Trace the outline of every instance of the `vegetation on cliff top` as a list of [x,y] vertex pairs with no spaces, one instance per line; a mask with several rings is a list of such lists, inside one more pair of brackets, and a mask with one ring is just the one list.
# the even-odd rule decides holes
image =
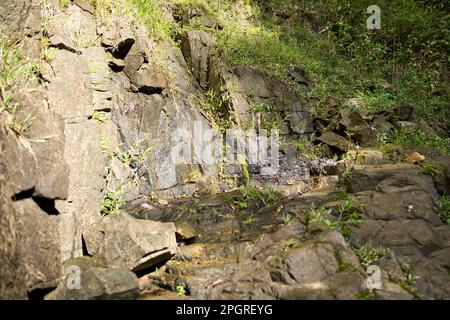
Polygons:
[[[449,153],[448,129],[450,125],[450,109],[448,105],[448,60],[450,24],[449,13],[444,1],[381,0],[376,3],[381,8],[381,30],[368,30],[365,24],[369,15],[366,11],[371,1],[331,0],[233,0],[210,1],[202,0],[93,0],[97,14],[108,20],[114,15],[123,16],[144,23],[153,39],[175,45],[183,28],[202,28],[216,35],[218,52],[230,67],[244,65],[260,68],[282,81],[289,82],[288,67],[293,64],[302,67],[314,84],[311,92],[303,93],[313,102],[312,115],[324,115],[331,106],[354,109],[371,114],[390,110],[399,103],[408,103],[415,106],[415,113],[427,121],[435,130],[437,134],[424,133],[420,130],[390,137],[391,143],[403,143],[412,142],[418,145],[434,147],[444,154]],[[204,24],[201,19],[188,26],[177,22],[188,7],[194,8],[205,15],[214,23]],[[66,1],[59,1],[62,7],[67,6]]]
[[[419,145],[436,147],[442,153],[448,153],[449,140],[445,134],[450,126],[448,102],[448,59],[450,20],[443,1],[426,2],[407,0],[379,1],[382,23],[380,30],[368,30],[365,24],[369,15],[365,12],[371,1],[330,0],[312,1],[278,0],[222,1],[219,11],[215,1],[209,3],[201,0],[179,0],[171,2],[182,7],[192,6],[207,12],[222,28],[208,30],[218,37],[218,50],[230,66],[243,65],[258,67],[283,81],[289,82],[288,66],[293,64],[303,67],[315,84],[308,96],[314,102],[313,115],[325,114],[332,101],[342,108],[351,108],[371,114],[390,110],[399,103],[408,103],[414,105],[416,115],[423,118],[445,137],[426,134],[425,140],[422,131],[410,134],[404,142],[412,140]],[[358,101],[357,105],[348,104],[350,99]]]

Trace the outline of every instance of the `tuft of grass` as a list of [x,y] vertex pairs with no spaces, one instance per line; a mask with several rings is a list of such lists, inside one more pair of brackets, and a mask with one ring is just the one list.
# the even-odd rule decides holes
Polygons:
[[402,264],[401,267],[403,273],[404,279],[403,278],[404,283],[408,285],[409,286],[414,285],[419,278],[419,277],[412,274],[411,271],[411,266],[410,264],[405,262],[405,263]]
[[284,224],[288,224],[292,219],[293,217],[292,213],[288,212],[283,212],[282,216],[283,222]]
[[282,247],[284,252],[288,251],[288,249],[292,248],[296,248],[300,246],[300,244],[298,240],[294,238],[289,238]]
[[23,105],[17,101],[21,94],[25,94],[21,88],[26,88],[27,83],[36,80],[42,72],[42,67],[40,63],[26,58],[23,54],[20,46],[21,42],[18,40],[9,39],[0,34],[0,113],[6,113],[8,120],[7,126],[18,134],[20,134],[27,130],[34,118],[33,112],[23,113]]
[[58,0],[59,4],[62,9],[67,9],[71,3],[71,0]]
[[288,120],[288,117],[283,115],[282,113],[276,105],[268,103],[252,103],[249,107],[253,117],[253,122],[256,122],[258,117],[258,125],[264,129],[270,131],[275,130],[280,128],[280,126]]
[[124,201],[120,199],[126,194],[125,186],[123,186],[117,189],[109,189],[106,191],[104,196],[101,202],[100,212],[102,216],[106,216],[119,213],[122,208],[124,204]]
[[[127,187],[131,184],[139,185],[140,181],[140,173],[144,170],[148,156],[152,148],[147,146],[145,139],[144,139],[137,142],[133,147],[127,148],[124,146],[119,146],[116,151],[107,155],[111,162],[115,158],[119,159],[125,167],[129,167],[132,175],[127,183],[118,187],[113,182],[112,164],[106,165],[106,190],[100,205],[100,212],[102,216],[118,213],[125,203],[122,199],[127,192]],[[105,137],[100,140],[100,145],[102,152],[107,153],[111,141]]]
[[195,98],[196,101],[205,115],[213,126],[213,128],[219,130],[223,135],[227,129],[231,128],[232,123],[232,119],[231,115],[228,110],[229,102],[229,98],[227,94],[223,94],[219,91],[214,89],[210,89],[204,95],[200,96],[200,95]]
[[383,257],[388,255],[389,251],[386,249],[381,247],[377,248],[375,248],[370,245],[364,245],[357,248],[355,250],[356,254],[361,264],[364,268],[367,268],[372,265],[377,264],[379,260]]
[[263,207],[269,207],[274,205],[278,203],[280,199],[278,194],[274,190],[270,188],[266,189],[260,189],[250,185],[248,185],[241,188],[240,190],[241,196],[232,198],[232,203],[240,209],[248,209],[249,204],[253,204],[260,208]]
[[176,288],[176,293],[181,296],[185,296],[186,294],[186,290],[184,286],[185,285],[177,285]]
[[422,168],[422,173],[433,176],[443,173],[444,169],[442,165],[432,160],[425,160],[420,163],[420,165]]
[[450,154],[450,138],[443,138],[435,134],[425,132],[423,129],[419,128],[413,130],[404,128],[396,130],[389,134],[380,134],[378,137],[379,148],[383,151],[389,151],[393,146],[398,145],[403,145],[409,147],[421,146],[426,147],[430,147],[436,149],[440,153],[444,155]]
[[316,145],[312,142],[316,139],[315,134],[312,134],[295,140],[291,142],[296,149],[297,153],[305,156],[309,159],[312,159],[323,156],[325,153],[323,148],[323,144]]
[[92,119],[96,120],[99,123],[104,124],[106,120],[110,119],[106,112],[95,110],[92,115]]

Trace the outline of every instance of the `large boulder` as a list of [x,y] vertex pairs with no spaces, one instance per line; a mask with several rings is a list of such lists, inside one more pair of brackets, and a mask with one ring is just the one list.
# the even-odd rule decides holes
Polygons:
[[124,72],[130,80],[132,91],[140,92],[147,94],[161,93],[168,84],[166,76],[161,68],[150,62],[146,52],[147,46],[140,41],[137,41],[131,48],[124,60],[125,66],[123,70]]
[[176,234],[176,229],[173,223],[165,223],[154,221],[136,219],[126,214],[116,214],[107,217],[89,227],[83,234],[83,238],[85,242],[88,254],[105,259],[109,265],[116,267],[125,268],[137,272],[147,269],[165,260],[170,259],[177,251]]
[[2,262],[0,268],[0,297],[6,299],[24,299],[32,296],[35,292],[49,288],[59,277],[61,273],[60,259],[61,261],[59,229],[59,217],[49,215],[41,209],[35,201],[29,198],[11,203],[1,195],[0,200],[0,238],[1,242],[0,249],[0,258]]
[[345,138],[331,131],[327,131],[322,134],[318,139],[320,141],[332,147],[336,148],[341,151],[348,151],[352,145],[350,141],[349,141]]
[[66,261],[64,265],[64,275],[60,280],[56,289],[44,297],[47,300],[88,300],[133,299],[137,297],[139,293],[139,285],[137,276],[132,272],[124,268],[114,268],[108,267],[101,259],[86,257],[82,257]]

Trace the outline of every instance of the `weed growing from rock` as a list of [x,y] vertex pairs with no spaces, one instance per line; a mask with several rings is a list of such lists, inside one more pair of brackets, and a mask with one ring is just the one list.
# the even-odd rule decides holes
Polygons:
[[443,196],[440,201],[440,204],[438,210],[438,214],[440,219],[445,223],[449,225],[450,225],[450,196]]

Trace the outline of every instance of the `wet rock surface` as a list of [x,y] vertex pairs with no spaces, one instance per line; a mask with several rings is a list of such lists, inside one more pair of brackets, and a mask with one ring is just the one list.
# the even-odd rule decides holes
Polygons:
[[[432,178],[421,173],[417,166],[406,164],[357,165],[351,172],[351,177],[346,183],[350,193],[346,197],[358,205],[361,216],[361,222],[349,225],[348,231],[339,224],[333,230],[307,218],[311,214],[311,206],[330,208],[330,220],[334,218],[343,202],[334,189],[318,189],[283,199],[280,203],[272,207],[259,209],[251,206],[243,210],[235,209],[227,200],[234,195],[225,195],[223,200],[213,199],[190,202],[185,212],[171,213],[171,203],[161,217],[168,220],[189,221],[197,234],[195,239],[182,247],[181,252],[157,272],[145,276],[148,288],[157,287],[163,290],[154,295],[142,295],[144,299],[162,298],[169,291],[175,291],[177,286],[183,286],[186,290],[188,299],[442,299],[449,298],[450,279],[448,275],[448,258],[450,227],[440,220],[436,211],[440,196],[435,187]],[[383,252],[380,258],[369,263],[380,268],[381,288],[372,292],[368,287],[368,265],[363,252],[363,248],[374,248]],[[292,214],[291,219],[286,220],[287,213]],[[232,229],[233,233],[223,232]]]

